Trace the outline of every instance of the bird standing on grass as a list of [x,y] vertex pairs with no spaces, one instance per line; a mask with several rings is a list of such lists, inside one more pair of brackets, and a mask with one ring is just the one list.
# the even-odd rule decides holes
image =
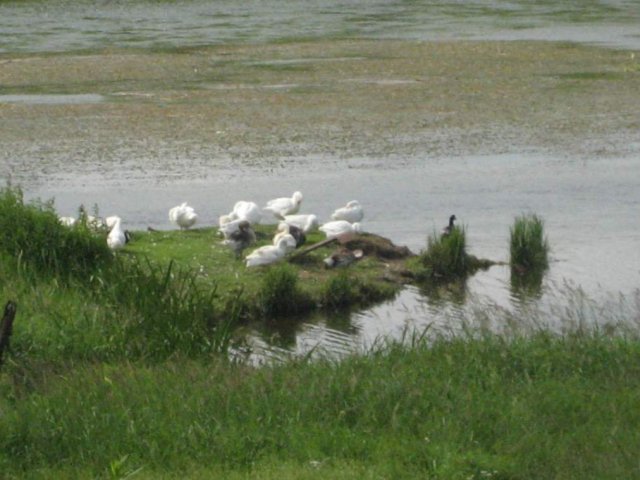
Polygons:
[[127,242],[127,236],[121,227],[121,220],[118,216],[116,219],[111,222],[112,226],[107,237],[107,243],[109,247],[113,250],[117,250],[123,248]]
[[178,226],[182,229],[188,229],[196,223],[198,217],[193,208],[186,203],[188,202],[181,203],[181,205],[174,207],[169,210],[169,218],[170,222]]
[[263,210],[270,211],[277,219],[283,220],[285,216],[297,213],[299,210],[303,197],[301,192],[297,191],[289,198],[285,197],[278,198],[268,201]]
[[250,223],[245,219],[238,224],[238,229],[230,234],[222,243],[229,246],[234,252],[236,257],[239,258],[244,250],[254,243],[255,243],[256,239],[255,233],[251,227]]

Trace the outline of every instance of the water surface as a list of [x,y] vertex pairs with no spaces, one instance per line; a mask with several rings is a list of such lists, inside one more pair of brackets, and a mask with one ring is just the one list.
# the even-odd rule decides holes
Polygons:
[[145,1],[92,1],[72,0],[24,1],[0,1],[0,52],[56,52],[99,49],[109,47],[160,49],[230,43],[260,43],[304,38],[339,37],[393,38],[417,40],[470,39],[507,39],[562,40],[597,43],[634,48],[640,46],[640,10],[635,0],[568,1],[528,0],[498,1],[494,0],[388,1],[355,0],[348,2],[333,0],[294,2],[283,0],[251,0],[239,2],[234,0]]

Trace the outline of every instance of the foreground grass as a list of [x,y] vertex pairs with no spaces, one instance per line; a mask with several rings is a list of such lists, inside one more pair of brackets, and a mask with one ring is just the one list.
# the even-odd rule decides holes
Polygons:
[[453,340],[417,341],[411,346],[386,345],[365,356],[313,363],[297,362],[254,369],[217,359],[199,362],[178,357],[154,366],[127,363],[77,365],[73,370],[28,372],[13,362],[0,375],[0,466],[5,478],[120,478],[137,471],[136,478],[523,478],[636,478],[640,472],[636,457],[640,442],[640,342],[635,339],[611,338],[596,334],[579,334],[562,337],[541,333],[509,340],[494,336],[470,336]]

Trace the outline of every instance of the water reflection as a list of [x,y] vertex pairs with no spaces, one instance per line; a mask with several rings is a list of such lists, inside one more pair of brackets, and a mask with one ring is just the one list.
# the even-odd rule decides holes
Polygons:
[[467,301],[468,287],[466,278],[462,278],[447,283],[435,282],[423,283],[418,287],[420,294],[424,296],[427,304],[433,309],[441,308],[449,304],[460,306],[464,305]]
[[511,268],[510,283],[510,291],[512,296],[516,301],[521,303],[533,299],[538,299],[542,297],[543,292],[542,287],[544,275],[546,270],[541,269],[537,269],[526,272],[520,272],[513,268]]

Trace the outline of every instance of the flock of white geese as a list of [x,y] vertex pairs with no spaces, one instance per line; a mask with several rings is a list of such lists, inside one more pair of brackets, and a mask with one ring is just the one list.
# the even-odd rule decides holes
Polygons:
[[[317,229],[325,233],[327,239],[336,238],[346,234],[361,232],[360,223],[364,216],[363,208],[357,200],[352,200],[332,213],[331,220],[320,225],[316,214],[303,214],[299,213],[303,197],[300,191],[295,191],[291,197],[280,197],[269,201],[262,208],[252,201],[237,201],[230,213],[220,216],[218,230],[223,239],[222,243],[230,248],[235,254],[237,258],[241,258],[243,251],[257,242],[253,227],[261,222],[265,214],[273,217],[279,221],[272,243],[255,249],[244,257],[247,267],[270,264],[280,260],[305,242],[306,234]],[[87,223],[91,226],[108,230],[107,244],[114,251],[123,248],[129,240],[128,232],[123,229],[121,217],[113,216],[102,219],[87,215]],[[185,202],[170,209],[168,213],[169,222],[184,230],[193,227],[199,218],[193,207]],[[72,217],[60,217],[60,223],[71,227],[77,220]],[[326,264],[332,266],[335,258]]]

